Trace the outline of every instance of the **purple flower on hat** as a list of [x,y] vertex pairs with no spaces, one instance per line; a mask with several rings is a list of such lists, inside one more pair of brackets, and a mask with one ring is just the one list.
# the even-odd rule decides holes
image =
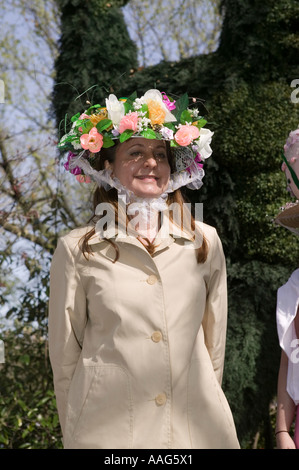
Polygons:
[[[200,153],[197,153],[194,159],[195,165],[196,163],[197,168],[201,168],[202,170],[203,166],[203,160],[202,162]],[[191,167],[189,167],[185,169],[188,171],[191,175]]]
[[76,154],[75,154],[70,151],[69,150],[67,162],[64,164],[64,168],[72,174],[76,175],[80,175],[82,173],[81,168],[80,168],[77,166],[71,169],[70,168],[70,160],[75,157],[76,157]]
[[203,168],[203,160],[202,162],[200,153],[197,153],[197,154],[194,160],[197,164],[197,167],[202,168]]

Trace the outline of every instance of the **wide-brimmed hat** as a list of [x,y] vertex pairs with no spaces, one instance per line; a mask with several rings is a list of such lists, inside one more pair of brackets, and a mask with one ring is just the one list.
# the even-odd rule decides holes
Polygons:
[[297,235],[299,235],[299,201],[295,203],[288,203],[283,209],[276,217],[274,220],[275,223],[284,227],[291,231]]

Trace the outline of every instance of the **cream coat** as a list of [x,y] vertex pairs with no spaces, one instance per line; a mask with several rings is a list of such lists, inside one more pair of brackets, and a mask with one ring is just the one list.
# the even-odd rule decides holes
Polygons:
[[49,332],[50,357],[52,365],[57,403],[65,448],[99,448],[108,449],[145,448],[149,449],[234,448],[239,447],[231,412],[220,385],[222,377],[225,348],[227,313],[226,268],[221,243],[215,229],[205,224],[201,224],[209,244],[209,256],[204,264],[197,263],[194,249],[188,235],[177,234],[161,239],[153,258],[134,236],[116,239],[120,252],[120,259],[114,264],[115,251],[108,242],[97,238],[92,239],[93,253],[87,261],[78,247],[78,242],[87,229],[77,229],[60,239],[51,265]]

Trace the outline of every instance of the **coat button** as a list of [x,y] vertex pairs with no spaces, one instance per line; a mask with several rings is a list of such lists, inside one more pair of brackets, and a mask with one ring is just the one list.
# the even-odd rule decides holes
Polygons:
[[152,341],[156,343],[159,343],[157,342],[161,341],[162,337],[162,333],[159,331],[155,331],[151,336]]
[[167,398],[165,393],[161,393],[156,396],[155,401],[158,406],[161,406],[165,404],[167,399]]
[[150,275],[147,279],[147,283],[151,285],[155,284],[157,281],[157,277],[154,275]]

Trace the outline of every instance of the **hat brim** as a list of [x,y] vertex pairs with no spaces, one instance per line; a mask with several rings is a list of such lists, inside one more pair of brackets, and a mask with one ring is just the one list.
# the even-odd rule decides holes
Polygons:
[[298,235],[299,235],[299,203],[296,203],[285,209],[278,214],[274,220],[276,224],[280,225],[290,230]]

